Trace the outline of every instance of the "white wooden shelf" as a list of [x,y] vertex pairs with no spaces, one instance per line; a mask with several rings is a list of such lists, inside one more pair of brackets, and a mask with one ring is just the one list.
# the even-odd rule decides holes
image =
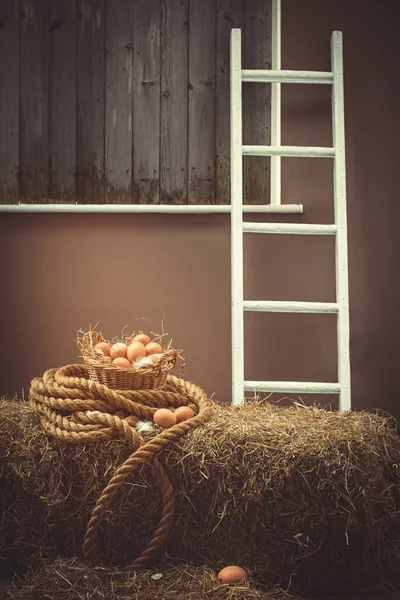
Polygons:
[[[177,205],[157,204],[153,205],[125,204],[16,204],[12,205],[0,205],[0,213],[127,213],[152,214],[231,214],[231,205]],[[265,205],[243,205],[242,209],[244,213],[262,214],[299,214],[303,213],[303,204],[283,204],[275,205],[267,204]]]

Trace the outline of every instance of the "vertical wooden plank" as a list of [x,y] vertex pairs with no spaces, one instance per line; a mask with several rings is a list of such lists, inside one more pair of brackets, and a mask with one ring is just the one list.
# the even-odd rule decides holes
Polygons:
[[19,0],[3,0],[0,4],[0,204],[10,204],[18,202],[18,193],[19,183],[18,179],[19,161],[19,15],[20,11]]
[[[245,0],[245,33],[244,68],[259,69],[266,69],[271,68],[271,0]],[[253,83],[244,85],[244,96],[243,100],[244,108],[244,127],[243,132],[244,136],[243,144],[270,144],[270,108],[271,88],[270,84]],[[269,203],[270,187],[270,157],[244,157],[244,204],[260,204]]]
[[160,203],[178,204],[187,203],[187,171],[188,99],[188,0],[162,0],[161,53],[161,101],[160,124]]
[[46,202],[48,198],[49,166],[49,0],[21,0],[21,108],[20,141],[20,200],[27,203]]
[[133,145],[134,150],[133,162],[134,168],[133,203],[159,203],[159,170],[160,148],[160,38],[161,16],[161,0],[134,0],[134,74]]
[[243,0],[218,0],[217,29],[217,52],[216,97],[216,204],[230,204],[230,37],[232,28],[238,28],[243,29],[244,19],[244,11]]
[[95,204],[104,202],[104,113],[105,89],[105,0],[78,0],[78,80],[77,103],[78,122],[77,127],[77,194],[78,202]]
[[105,194],[107,203],[130,203],[132,192],[132,137],[133,65],[133,0],[107,0],[106,5],[106,93],[105,126],[105,173],[106,185]]
[[189,173],[189,203],[200,204],[209,204],[215,202],[215,120],[216,22],[216,0],[190,0],[189,23],[189,113],[188,119],[189,125],[188,155]]
[[51,0],[50,9],[50,175],[49,194],[52,202],[75,202],[76,196],[76,96],[77,74],[77,5],[76,0]]

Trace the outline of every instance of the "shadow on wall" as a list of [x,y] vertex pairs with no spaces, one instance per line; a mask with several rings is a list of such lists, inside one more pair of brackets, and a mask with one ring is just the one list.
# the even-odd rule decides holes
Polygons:
[[[9,282],[1,298],[2,327],[6,350],[1,362],[2,393],[10,393],[28,385],[31,377],[39,375],[47,368],[77,361],[76,331],[98,322],[105,335],[112,337],[128,325],[133,329],[150,327],[143,317],[157,330],[165,320],[165,329],[173,337],[175,346],[184,349],[186,376],[202,386],[220,401],[230,401],[230,229],[228,216],[79,215],[3,215],[1,220],[3,256],[6,248],[13,248],[10,259],[2,263],[1,280]],[[320,316],[266,315],[248,315],[246,322],[246,376],[250,378],[333,379],[335,371],[335,325]],[[294,246],[285,246],[283,238],[254,237],[246,241],[246,291],[255,299],[264,297],[291,299],[294,294],[305,300],[315,297],[330,300],[334,292],[321,255],[333,252],[328,240],[323,240],[322,253],[315,253],[309,239],[296,239]],[[320,272],[325,273],[322,279],[315,275]],[[310,268],[304,272],[304,263]]]

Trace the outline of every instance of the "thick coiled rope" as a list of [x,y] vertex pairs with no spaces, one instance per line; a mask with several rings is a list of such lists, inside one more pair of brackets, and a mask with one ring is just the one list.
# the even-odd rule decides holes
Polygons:
[[[33,378],[30,390],[30,404],[40,415],[41,423],[46,432],[68,443],[89,443],[116,438],[126,438],[134,450],[127,460],[118,468],[100,496],[91,514],[86,531],[83,548],[85,559],[92,563],[97,562],[97,545],[100,525],[109,506],[121,487],[133,474],[146,465],[150,466],[153,479],[162,496],[161,516],[157,528],[142,554],[133,562],[132,567],[136,569],[143,568],[163,545],[168,536],[174,518],[174,494],[172,485],[164,468],[157,457],[166,445],[206,422],[210,417],[211,403],[204,391],[194,384],[170,375],[163,390],[113,390],[88,378],[86,365],[78,364],[46,371],[42,378]],[[141,419],[151,419],[158,408],[174,408],[189,404],[197,413],[194,417],[160,432],[146,443],[139,434],[136,425]]]

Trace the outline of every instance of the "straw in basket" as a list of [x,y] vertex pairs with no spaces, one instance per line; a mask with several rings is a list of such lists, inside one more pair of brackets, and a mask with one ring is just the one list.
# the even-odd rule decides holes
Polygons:
[[[77,344],[84,362],[88,369],[89,378],[112,389],[119,390],[155,390],[162,389],[166,383],[169,372],[174,368],[179,354],[177,350],[169,348],[162,353],[159,361],[155,364],[129,368],[119,367],[109,363],[105,362],[104,358],[95,351],[95,347],[98,343],[107,341],[100,332],[92,330],[85,332],[82,331],[78,332]],[[137,334],[134,334],[128,338],[124,339],[124,343],[129,344]]]

